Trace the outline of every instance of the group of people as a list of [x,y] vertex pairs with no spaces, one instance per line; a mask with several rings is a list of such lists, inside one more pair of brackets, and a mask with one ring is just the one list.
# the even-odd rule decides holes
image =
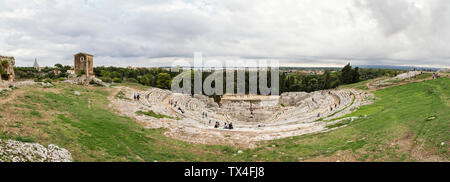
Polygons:
[[134,95],[134,99],[135,101],[139,101],[140,97],[140,94],[139,93],[135,93]]
[[170,98],[169,103],[172,107],[176,108],[183,114],[186,112],[179,106],[178,105],[178,101],[174,101],[171,99]]
[[223,130],[224,129],[231,129],[229,130],[233,129],[233,125],[231,121],[230,123],[225,122]]
[[178,101],[175,101],[175,102],[171,99],[170,98],[169,103],[172,107],[176,107],[178,103]]
[[208,113],[205,111],[203,112],[202,113],[202,118],[207,118],[208,117]]
[[440,77],[439,73],[433,73],[433,79],[439,79]]
[[[231,129],[229,130],[234,129],[232,122],[229,123],[225,122],[223,129]],[[220,126],[220,122],[216,121],[214,127],[215,128],[219,128]]]

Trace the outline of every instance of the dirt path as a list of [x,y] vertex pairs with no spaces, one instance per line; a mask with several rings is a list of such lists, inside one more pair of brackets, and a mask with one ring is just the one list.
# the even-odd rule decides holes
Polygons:
[[365,86],[370,90],[373,91],[371,90],[375,90],[378,88],[374,86],[373,87],[373,83],[382,79],[383,78],[377,78],[367,83],[366,84]]
[[108,95],[108,100],[113,101],[115,96],[120,92],[123,87],[119,86],[121,87],[117,86],[119,87],[114,87],[112,88],[113,90],[109,96]]

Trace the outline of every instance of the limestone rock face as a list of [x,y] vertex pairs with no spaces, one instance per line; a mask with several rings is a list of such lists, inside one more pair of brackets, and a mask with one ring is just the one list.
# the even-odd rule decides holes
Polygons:
[[15,77],[14,69],[15,61],[14,57],[12,57],[0,56],[0,67],[1,67],[3,71],[1,74],[1,80],[5,80],[10,82],[14,81]]
[[47,147],[45,147],[40,144],[36,143],[25,143],[17,141],[11,140],[0,140],[0,162],[72,162],[72,157],[70,153],[65,149],[51,144]]
[[439,72],[450,73],[450,68],[443,68],[439,70]]
[[194,97],[195,98],[202,101],[203,102],[207,104],[207,107],[211,108],[215,108],[220,106],[213,100],[208,97],[203,95],[195,94]]
[[396,80],[401,80],[411,78],[421,74],[423,72],[419,71],[411,71],[404,73],[400,74],[393,78],[391,79]]
[[280,104],[282,104],[286,106],[295,106],[300,102],[308,97],[308,93],[304,92],[289,92],[281,94],[280,99]]
[[104,82],[100,79],[94,77],[93,79],[92,77],[92,80],[95,84],[107,87],[109,87],[109,84],[108,84]]
[[109,87],[110,85],[97,78],[96,78],[93,76],[86,77],[85,75],[80,76],[82,77],[78,77],[72,78],[67,80],[67,82],[74,84],[83,85],[96,84],[102,86]]

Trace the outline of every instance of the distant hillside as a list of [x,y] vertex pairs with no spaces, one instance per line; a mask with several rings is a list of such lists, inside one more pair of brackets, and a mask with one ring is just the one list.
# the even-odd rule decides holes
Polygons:
[[388,69],[405,70],[414,70],[412,69],[420,70],[433,71],[437,71],[441,68],[432,68],[408,66],[401,66],[383,65],[356,65],[356,67],[365,68],[382,69]]

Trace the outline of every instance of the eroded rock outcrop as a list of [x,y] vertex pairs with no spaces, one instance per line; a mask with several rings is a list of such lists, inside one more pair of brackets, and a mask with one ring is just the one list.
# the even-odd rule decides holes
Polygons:
[[0,81],[3,80],[9,81],[10,82],[14,81],[15,77],[14,69],[15,61],[14,57],[12,57],[0,56],[0,77],[1,77]]
[[86,77],[85,75],[81,75],[83,76],[73,78],[69,78],[69,79],[65,81],[68,82],[72,84],[84,85],[95,84],[100,86],[109,87],[110,85],[97,78],[93,77],[94,76]]
[[0,140],[0,162],[72,162],[72,157],[69,151],[65,149],[52,144],[48,145],[48,147],[44,147],[43,145],[36,143],[27,143],[11,140]]

